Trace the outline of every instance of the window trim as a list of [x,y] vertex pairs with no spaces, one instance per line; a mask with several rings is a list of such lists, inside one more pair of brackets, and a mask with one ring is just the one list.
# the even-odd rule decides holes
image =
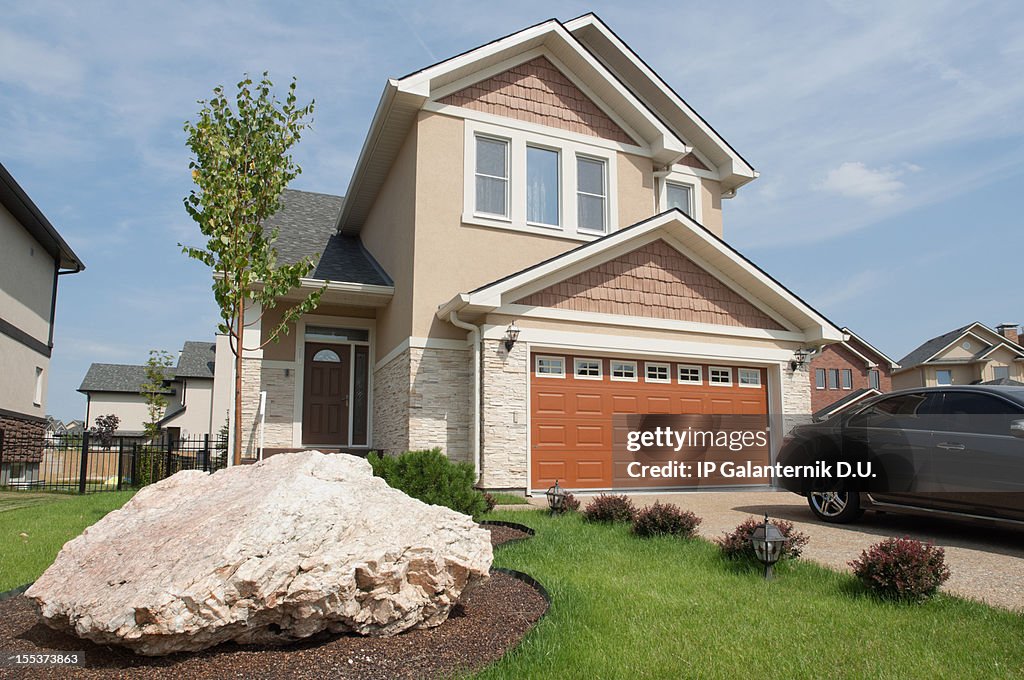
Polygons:
[[[576,223],[577,232],[602,236],[610,233],[610,213],[609,209],[610,199],[610,164],[606,158],[595,156],[591,154],[575,152],[573,165],[576,171],[575,195],[577,208]],[[581,195],[595,198],[600,197],[603,202],[603,216],[604,230],[599,230],[581,227],[579,221],[579,211],[578,206]],[[600,195],[582,191],[579,186],[578,168],[580,159],[591,162],[600,163],[603,169],[603,186],[604,194]]]
[[[716,387],[729,387],[733,386],[733,370],[731,367],[721,366],[708,366],[708,385]],[[728,375],[728,382],[721,382],[713,380],[713,375],[714,371],[726,371]]]
[[[506,221],[510,221],[511,205],[512,163],[511,159],[512,139],[494,134],[477,133],[473,135],[472,194],[472,214],[476,217]],[[505,206],[506,210],[504,214],[490,213],[481,211],[477,208],[476,179],[479,176],[495,179],[503,179],[505,183]],[[477,155],[477,140],[482,139],[503,143],[505,147],[505,178],[480,173],[477,169],[476,161]]]
[[41,407],[43,402],[43,383],[44,369],[36,365],[35,370],[35,379],[33,403],[34,406]]
[[[656,362],[644,361],[644,383],[661,384],[672,384],[671,364],[667,362]],[[665,368],[666,375],[666,379],[652,379],[647,370],[652,367]]]
[[[556,355],[538,355],[535,355],[534,373],[536,377],[542,378],[565,379],[565,357]],[[551,373],[544,373],[540,372],[540,363],[542,359],[549,360],[557,360],[561,366],[561,371],[559,374]]]
[[[953,373],[951,369],[935,369],[935,378],[937,386],[949,386],[953,385]],[[945,373],[949,375],[949,382],[945,383],[939,381],[939,373]]]
[[[525,145],[524,158],[525,169],[524,174],[524,198],[527,202],[524,211],[527,215],[525,223],[528,226],[561,231],[565,222],[564,217],[563,183],[562,150],[550,145],[527,141]],[[556,180],[557,194],[557,204],[556,209],[558,222],[554,225],[542,222],[533,222],[528,219],[529,179],[529,148],[556,153],[556,164],[557,176]]]
[[[609,362],[609,380],[617,382],[638,382],[639,377],[638,362],[634,360],[621,360],[611,359]],[[633,374],[632,377],[615,376],[615,368],[616,364],[631,366]]]
[[[573,375],[575,379],[584,380],[594,380],[599,381],[603,379],[603,360],[598,358],[574,357],[573,364]],[[597,375],[581,375],[579,372],[580,362],[597,363]]]
[[690,186],[691,192],[691,218],[699,222],[702,221],[703,210],[702,187],[703,178],[700,170],[686,166],[677,165],[666,175],[658,181],[657,193],[659,211],[664,212],[668,210],[668,204],[667,183]]
[[[759,369],[747,367],[742,367],[737,370],[737,385],[742,388],[760,389],[763,385],[762,381],[761,372]],[[749,373],[753,373],[756,377],[757,381],[756,384],[748,383],[743,383],[743,375],[745,371]]]
[[875,389],[880,391],[881,385],[881,372],[877,369],[869,369],[868,374],[868,384],[871,389]]
[[848,391],[853,389],[853,369],[845,368],[840,370],[840,388],[843,390]]
[[[701,365],[687,364],[678,364],[676,377],[679,385],[704,385],[703,374],[703,369]],[[693,380],[688,378],[684,380],[682,373],[682,369],[696,369],[697,373],[697,379]]]
[[[826,369],[822,368],[815,368],[815,389],[820,390],[825,390],[827,385],[827,374]],[[818,380],[819,374],[821,379],[820,381]]]
[[[839,390],[840,381],[839,368],[829,368],[827,371],[827,380],[826,384],[828,390]],[[835,378],[833,383],[833,377]]]

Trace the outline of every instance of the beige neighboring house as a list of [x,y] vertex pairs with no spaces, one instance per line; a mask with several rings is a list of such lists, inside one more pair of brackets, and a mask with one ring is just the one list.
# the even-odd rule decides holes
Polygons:
[[[842,331],[730,245],[723,224],[723,203],[758,175],[750,164],[597,17],[591,14],[569,21],[546,21],[400,78],[387,80],[344,197],[287,190],[271,225],[279,228],[278,254],[284,263],[309,254],[320,258],[303,291],[328,283],[320,307],[294,324],[280,342],[246,355],[243,364],[243,453],[249,459],[302,448],[363,452],[439,447],[452,459],[473,463],[486,489],[540,490],[559,480],[564,487],[597,490],[612,486],[612,420],[615,413],[739,413],[809,417],[811,386],[806,366],[793,361],[797,352],[844,340]],[[224,343],[219,343],[217,384],[229,390],[233,366]],[[765,463],[781,443],[783,426],[773,426]],[[262,329],[256,325],[245,345],[258,346]],[[275,324],[281,309],[268,311],[263,323]]]
[[993,329],[977,321],[928,340],[900,360],[900,367],[893,371],[892,384],[894,389],[942,385],[964,385],[984,383],[1024,384],[1024,348],[1019,343],[1019,325],[1006,322]]
[[[215,435],[224,421],[223,417],[215,423],[212,416],[215,350],[215,342],[187,341],[179,353],[176,366],[166,371],[170,378],[164,384],[168,404],[159,423],[160,427],[176,437],[193,437],[208,434]],[[146,366],[94,363],[90,367],[79,389],[87,398],[86,427],[93,428],[97,417],[112,414],[120,419],[119,436],[141,437],[149,417],[145,398],[139,393],[147,381]]]
[[49,221],[1,163],[0,166],[0,437],[0,486],[10,483],[30,482],[38,478],[38,469],[42,454],[42,441],[47,424],[46,415],[47,386],[53,342],[56,299],[60,274],[81,272],[85,266]]

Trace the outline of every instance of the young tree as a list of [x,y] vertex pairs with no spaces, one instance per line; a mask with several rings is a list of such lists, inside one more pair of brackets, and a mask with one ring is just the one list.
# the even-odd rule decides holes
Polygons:
[[[271,328],[262,328],[261,343],[255,347],[243,347],[244,330],[260,322],[267,310],[276,307],[282,296],[298,287],[314,265],[310,257],[290,265],[278,265],[275,245],[277,230],[264,230],[263,222],[280,208],[279,196],[288,183],[302,171],[288,152],[299,140],[313,110],[313,101],[301,108],[296,103],[296,80],[291,82],[283,105],[274,94],[267,72],[256,86],[248,76],[238,83],[233,107],[221,86],[215,88],[213,99],[200,101],[201,109],[196,122],[186,122],[187,144],[194,156],[189,166],[196,186],[184,200],[186,211],[196,221],[207,240],[205,248],[182,247],[183,253],[213,268],[213,292],[221,311],[220,332],[228,336],[235,363],[233,464],[241,463],[242,441],[242,360],[244,352],[256,351],[288,332],[288,325],[317,306],[324,287],[311,292],[284,312],[280,322]],[[247,306],[258,305],[260,310],[256,318],[246,318]]]
[[141,385],[140,392],[147,404],[148,421],[144,425],[145,436],[151,439],[157,437],[160,431],[159,422],[163,415],[168,402],[166,395],[167,389],[164,383],[171,378],[169,369],[173,366],[173,359],[171,353],[161,350],[150,350],[149,357],[145,366],[146,382]]
[[101,444],[105,447],[110,447],[113,442],[114,436],[120,424],[120,420],[118,416],[114,414],[96,416],[94,423],[93,432],[100,438]]

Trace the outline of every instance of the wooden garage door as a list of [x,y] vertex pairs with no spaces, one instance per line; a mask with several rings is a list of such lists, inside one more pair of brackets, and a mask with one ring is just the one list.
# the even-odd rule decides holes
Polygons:
[[[612,415],[617,413],[664,414],[767,414],[767,378],[765,369],[724,364],[718,365],[652,359],[644,360],[537,352],[531,358],[531,486],[535,489],[547,488],[557,480],[566,488],[609,488],[612,484]],[[748,383],[755,371],[759,387],[740,386],[741,370]]]

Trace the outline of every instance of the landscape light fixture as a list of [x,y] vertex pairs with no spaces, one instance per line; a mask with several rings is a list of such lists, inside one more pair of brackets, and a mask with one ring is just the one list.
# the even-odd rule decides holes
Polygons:
[[799,348],[794,353],[794,357],[790,362],[791,371],[795,371],[805,366],[810,355],[810,353],[807,349]]
[[562,512],[564,508],[564,504],[566,493],[559,485],[557,479],[555,484],[547,489],[545,493],[551,514],[558,514]]
[[505,333],[504,344],[506,351],[510,352],[518,339],[520,332],[520,330],[513,321],[507,328]]
[[772,567],[781,557],[786,542],[786,538],[777,527],[769,522],[768,514],[765,514],[763,524],[757,526],[751,534],[751,543],[757,557],[765,566],[764,578],[771,581],[773,575]]

